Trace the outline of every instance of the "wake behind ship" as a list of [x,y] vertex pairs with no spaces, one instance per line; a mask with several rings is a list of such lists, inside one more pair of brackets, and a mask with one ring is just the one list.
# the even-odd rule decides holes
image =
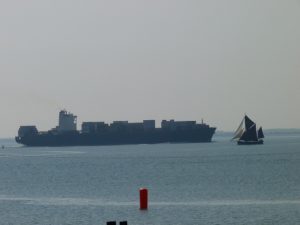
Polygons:
[[81,130],[77,130],[77,117],[74,115],[62,109],[59,114],[59,122],[58,126],[48,131],[40,132],[37,130],[36,126],[22,126],[19,128],[18,135],[15,139],[18,143],[28,146],[84,146],[107,145],[138,144],[172,143],[186,143],[211,142],[212,137],[215,132],[216,128],[208,125],[204,123],[198,124],[194,121],[185,121],[163,120],[161,123],[161,128],[155,128],[155,120],[145,120],[140,123],[130,123],[127,121],[115,121],[111,124],[107,124],[103,122],[82,122]]

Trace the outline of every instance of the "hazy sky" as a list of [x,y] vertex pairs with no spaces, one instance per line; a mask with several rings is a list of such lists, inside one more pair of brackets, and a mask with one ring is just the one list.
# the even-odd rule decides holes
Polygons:
[[59,109],[64,108],[78,115],[78,121],[104,121],[109,122],[116,120],[140,121],[144,119],[172,119],[205,121],[221,130],[235,130],[245,112],[264,128],[300,128],[300,0],[125,0],[50,0],[12,0],[6,1],[0,0],[0,98],[1,102],[0,119],[0,137],[16,136],[18,126],[36,124],[39,130],[48,130],[57,124]]

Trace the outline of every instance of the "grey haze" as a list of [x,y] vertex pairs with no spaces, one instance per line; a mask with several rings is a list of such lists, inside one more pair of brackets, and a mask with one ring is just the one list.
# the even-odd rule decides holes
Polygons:
[[23,0],[0,1],[0,98],[1,102],[0,119],[0,137],[10,137],[15,135],[19,125],[36,124],[41,131],[55,126],[57,122],[58,110],[64,108],[78,115],[80,121],[107,121],[120,120],[139,121],[146,119],[189,119],[205,121],[221,130],[232,130],[236,128],[245,112],[266,128],[299,128],[300,94],[300,0],[226,0],[171,0],[112,0],[108,1],[94,0],[77,1],[73,0],[54,0],[50,1],[32,0]]

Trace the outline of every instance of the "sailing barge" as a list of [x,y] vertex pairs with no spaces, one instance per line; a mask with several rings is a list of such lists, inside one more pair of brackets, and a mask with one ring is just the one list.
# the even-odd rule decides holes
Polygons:
[[264,142],[263,137],[264,139],[264,134],[261,126],[257,131],[256,126],[256,125],[246,114],[235,132],[233,137],[232,140],[237,140],[237,144],[240,145],[246,145],[263,144]]

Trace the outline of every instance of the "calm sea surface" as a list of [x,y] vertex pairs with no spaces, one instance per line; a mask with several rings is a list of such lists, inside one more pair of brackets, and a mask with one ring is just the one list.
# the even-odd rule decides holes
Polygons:
[[[6,147],[0,151],[0,224],[22,224],[93,225],[104,224],[110,220],[127,220],[129,225],[196,225],[200,224],[211,225],[223,224],[238,225],[280,225],[300,225],[300,134],[297,135],[268,136],[265,141],[265,145],[255,146],[238,146],[224,137],[216,137],[213,143],[201,144],[170,144],[93,147],[36,148],[20,147],[11,140],[0,140],[0,144]],[[149,190],[149,210],[145,212],[139,211],[138,189],[146,186]]]

